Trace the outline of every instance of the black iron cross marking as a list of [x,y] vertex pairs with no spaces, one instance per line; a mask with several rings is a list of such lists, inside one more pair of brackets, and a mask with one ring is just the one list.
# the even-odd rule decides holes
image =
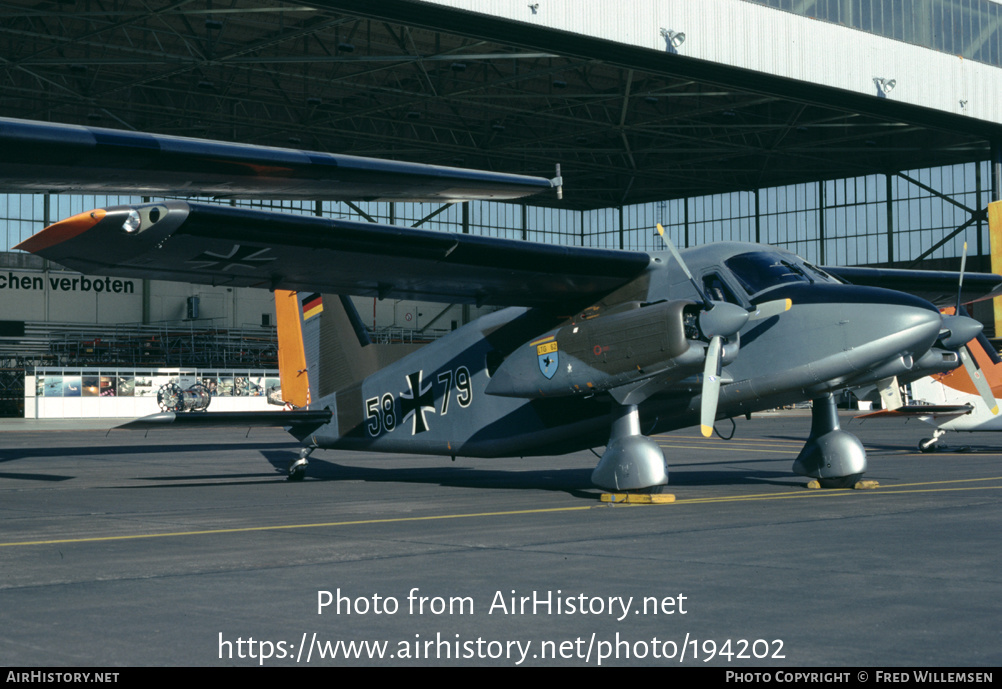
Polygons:
[[268,257],[264,255],[272,250],[268,247],[260,248],[234,245],[228,255],[207,251],[186,262],[198,269],[219,269],[225,272],[233,268],[239,268],[252,269],[278,259],[274,256]]
[[413,417],[412,435],[429,430],[425,416],[426,411],[435,413],[434,402],[431,382],[426,387],[422,387],[423,371],[419,371],[408,375],[407,380],[409,391],[400,393],[401,416],[405,422],[409,416]]

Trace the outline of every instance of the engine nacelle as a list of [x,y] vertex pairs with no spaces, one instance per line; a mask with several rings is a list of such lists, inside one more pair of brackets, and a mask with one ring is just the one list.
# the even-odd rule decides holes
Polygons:
[[696,322],[700,311],[699,305],[686,299],[646,305],[636,303],[627,310],[565,325],[524,345],[509,355],[494,374],[486,389],[487,394],[526,398],[587,394],[604,391],[666,373],[684,377],[701,370],[704,358],[703,348],[692,344],[689,339],[698,337]]

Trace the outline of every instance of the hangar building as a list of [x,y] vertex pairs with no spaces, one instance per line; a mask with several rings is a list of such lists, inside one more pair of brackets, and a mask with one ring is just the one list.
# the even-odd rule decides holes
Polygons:
[[[518,204],[435,204],[211,199],[207,201],[552,243],[640,250],[660,248],[652,227],[660,220],[681,247],[734,238],[782,245],[819,264],[957,267],[964,242],[968,242],[970,270],[993,270],[985,205],[1002,197],[1002,70],[1002,5],[991,0],[648,0],[617,4],[560,0],[363,0],[119,2],[13,0],[0,9],[0,116],[352,154],[552,177],[558,163],[565,181],[563,201],[549,195]],[[96,373],[110,378],[167,370],[213,370],[220,380],[265,380],[274,365],[274,311],[268,291],[83,277],[10,248],[53,221],[90,208],[138,200],[120,197],[25,193],[0,182],[0,414],[22,415],[24,375],[44,369],[52,380]],[[367,301],[356,304],[380,338],[421,341],[471,318],[471,307]],[[976,314],[993,330],[995,317],[987,306]],[[78,404],[58,413],[94,415]]]

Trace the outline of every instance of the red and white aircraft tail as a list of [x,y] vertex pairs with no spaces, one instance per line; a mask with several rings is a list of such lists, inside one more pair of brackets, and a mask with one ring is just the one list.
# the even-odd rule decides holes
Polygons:
[[[938,374],[921,379],[912,383],[912,398],[934,405],[971,406],[971,411],[949,417],[938,417],[931,421],[943,430],[968,431],[1002,431],[1002,415],[991,414],[964,368],[959,368],[946,374]],[[969,343],[968,347],[996,398],[1002,397],[1002,361],[983,334]]]
[[[911,387],[913,403],[899,407],[863,415],[858,418],[891,417],[917,418],[937,427],[933,437],[921,440],[918,446],[921,451],[927,452],[936,450],[938,439],[948,431],[1002,431],[1002,415],[993,412],[984,401],[965,367],[960,367],[947,373],[931,375],[912,382]],[[1002,361],[986,337],[982,334],[967,343],[967,349],[977,363],[978,375],[983,375],[996,399],[1002,396]]]

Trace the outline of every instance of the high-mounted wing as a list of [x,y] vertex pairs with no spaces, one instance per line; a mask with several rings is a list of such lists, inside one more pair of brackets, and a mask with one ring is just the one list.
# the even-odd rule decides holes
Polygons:
[[[924,299],[939,307],[952,306],[956,303],[960,276],[960,272],[856,267],[840,267],[824,266],[823,270],[849,283],[863,286],[880,287],[909,293]],[[1002,295],[1002,276],[982,273],[965,273],[961,303],[968,303],[996,297]]]
[[460,201],[474,199],[509,200],[560,186],[558,180],[325,153],[108,129],[0,118],[0,190],[41,193],[86,193],[283,199]]
[[591,303],[646,271],[652,258],[645,253],[560,246],[434,231],[170,200],[162,203],[114,207],[81,214],[48,227],[16,246],[86,274],[182,281],[205,284],[256,287],[473,304],[538,306]]

